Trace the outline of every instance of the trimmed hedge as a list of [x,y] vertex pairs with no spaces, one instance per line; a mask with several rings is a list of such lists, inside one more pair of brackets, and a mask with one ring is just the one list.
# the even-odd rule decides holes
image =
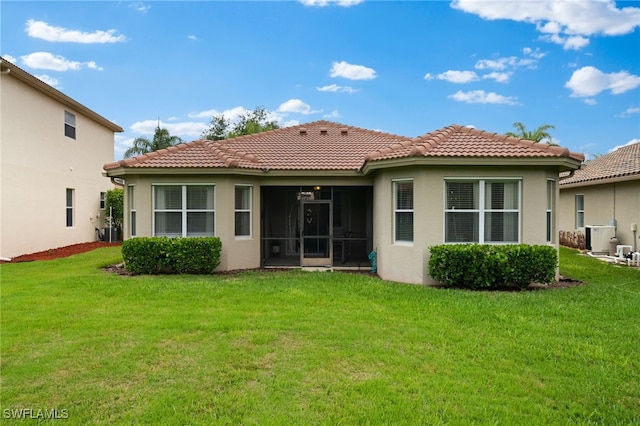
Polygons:
[[525,288],[532,283],[548,283],[554,280],[558,259],[556,248],[543,245],[492,245],[470,244],[454,244],[452,245],[439,245],[430,247],[431,255],[429,262],[429,274],[437,281],[444,285],[475,289],[484,288],[497,288],[513,286]]
[[197,237],[179,238],[157,237],[140,237],[129,239],[123,242],[122,251],[125,268],[132,273],[139,274],[178,273],[191,274],[210,274],[220,264],[221,242],[218,237]]

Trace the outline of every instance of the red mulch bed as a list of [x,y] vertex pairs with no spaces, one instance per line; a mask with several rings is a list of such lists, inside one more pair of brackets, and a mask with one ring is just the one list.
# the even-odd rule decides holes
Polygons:
[[[49,260],[67,257],[73,255],[90,251],[102,247],[119,246],[123,243],[119,242],[111,243],[105,242],[89,242],[56,248],[36,253],[22,255],[11,259],[11,263],[28,262],[42,260]],[[4,264],[8,262],[0,262]]]

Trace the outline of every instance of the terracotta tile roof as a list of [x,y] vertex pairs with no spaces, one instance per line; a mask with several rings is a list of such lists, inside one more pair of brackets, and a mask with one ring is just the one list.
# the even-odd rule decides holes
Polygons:
[[150,167],[172,168],[177,167],[234,167],[256,169],[287,170],[359,170],[362,166],[367,153],[407,139],[406,137],[349,126],[327,121],[318,121],[309,123],[221,141],[201,140],[183,144],[153,153],[105,165],[105,170],[121,167],[139,168]]
[[582,161],[583,157],[579,154],[570,153],[567,149],[495,134],[455,125],[444,128],[413,139],[401,136],[325,121],[324,120],[221,141],[199,140],[141,156],[104,165],[104,170],[120,168],[238,168],[272,170],[361,170],[366,162],[418,156],[431,157],[508,157],[512,158],[569,157]]
[[560,181],[560,185],[564,185],[583,182],[588,182],[635,175],[640,181],[640,142],[619,148],[611,153],[602,156],[589,161],[580,169],[575,171],[573,176]]
[[555,157],[570,157],[580,161],[584,158],[581,154],[571,153],[568,149],[506,136],[457,125],[452,125],[402,143],[387,147],[382,150],[369,153],[367,160],[372,161],[413,156],[438,157],[480,157],[489,158],[493,157],[526,158]]

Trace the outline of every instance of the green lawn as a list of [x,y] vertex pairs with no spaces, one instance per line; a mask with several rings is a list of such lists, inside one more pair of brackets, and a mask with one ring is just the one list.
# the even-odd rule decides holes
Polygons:
[[640,270],[610,265],[563,248],[561,254],[562,273],[589,284],[575,288],[517,292],[476,292],[438,289],[386,282],[365,275],[337,273],[274,272],[211,276],[117,276],[98,269],[120,260],[120,247],[111,247],[65,259],[1,265],[1,405],[3,423],[19,414],[35,417],[57,414],[68,424],[142,423],[147,424],[461,424],[575,424],[640,425]]

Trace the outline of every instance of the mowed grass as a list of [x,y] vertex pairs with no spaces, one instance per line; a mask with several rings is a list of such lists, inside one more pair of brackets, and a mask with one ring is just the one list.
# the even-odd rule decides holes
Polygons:
[[248,272],[235,275],[125,277],[103,272],[100,267],[120,261],[120,248],[105,248],[61,260],[1,265],[1,421],[10,423],[13,410],[57,410],[68,415],[67,424],[345,424],[580,424],[625,425],[640,424],[640,270],[613,266],[563,248],[561,252],[562,273],[588,283],[574,288],[518,292],[476,292],[438,289],[387,282],[363,274],[287,272]]

